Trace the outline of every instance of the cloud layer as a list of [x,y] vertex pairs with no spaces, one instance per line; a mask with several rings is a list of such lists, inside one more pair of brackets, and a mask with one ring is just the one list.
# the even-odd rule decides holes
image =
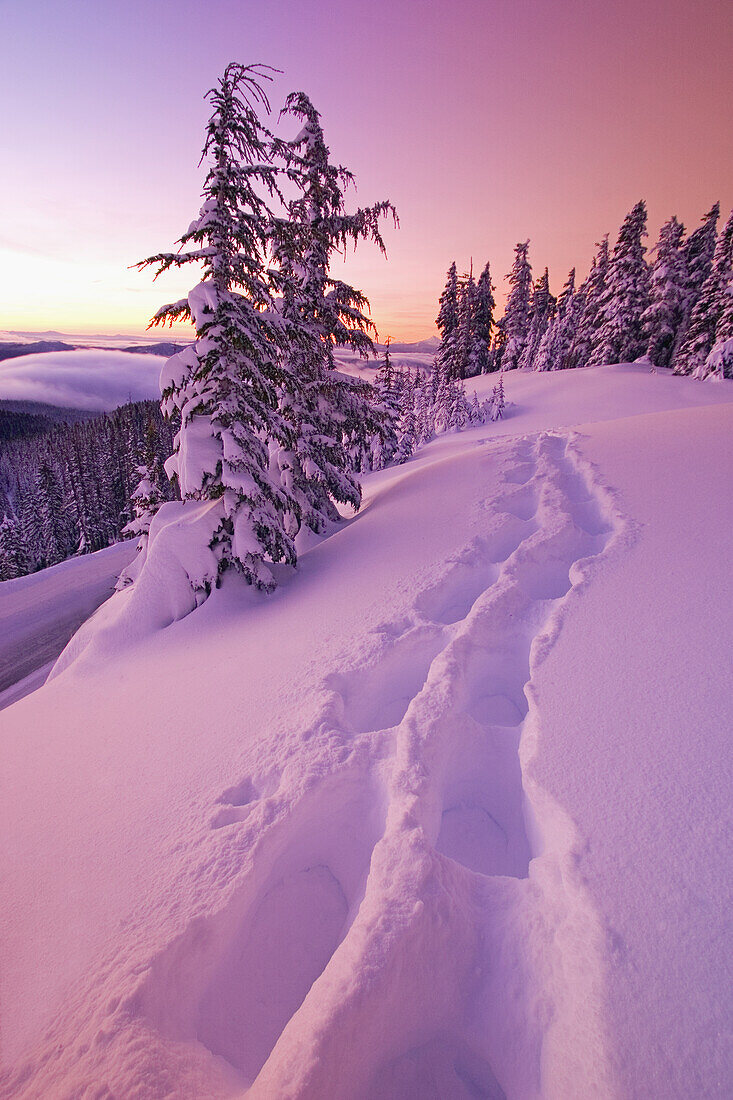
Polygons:
[[0,400],[29,401],[87,410],[108,411],[130,401],[158,398],[160,394],[158,382],[160,371],[165,359],[154,355],[128,353],[112,350],[90,349],[29,355],[0,362]]

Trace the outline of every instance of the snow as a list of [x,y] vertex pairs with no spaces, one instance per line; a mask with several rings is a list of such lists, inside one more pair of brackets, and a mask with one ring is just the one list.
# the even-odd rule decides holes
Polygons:
[[[277,593],[263,598],[230,575],[198,611],[171,623],[162,577],[130,612],[133,588],[113,596],[72,644],[52,680],[2,713],[0,959],[4,980],[2,1096],[359,1097],[728,1097],[733,1077],[724,1024],[733,1006],[724,952],[730,933],[729,805],[733,596],[731,584],[733,382],[711,386],[626,364],[566,372],[506,374],[507,419],[434,441],[405,465],[368,476],[361,513],[303,551],[297,575],[282,568]],[[481,400],[496,380],[477,380]]]
[[47,673],[63,648],[82,623],[111,595],[118,575],[135,555],[135,542],[124,542],[89,555],[74,558],[42,571],[0,584],[0,709],[43,683],[38,671],[43,668]]

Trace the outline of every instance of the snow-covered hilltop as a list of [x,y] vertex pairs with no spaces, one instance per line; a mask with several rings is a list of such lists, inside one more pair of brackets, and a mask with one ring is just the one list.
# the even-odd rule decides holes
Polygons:
[[[707,385],[636,365],[507,375],[508,419],[435,439],[406,463],[365,476],[362,512],[321,540],[311,535],[273,596],[259,595],[233,572],[194,614],[147,634],[112,613],[126,598],[121,592],[89,622],[86,648],[44,687],[2,712],[1,927],[3,1097],[264,1097],[335,1098],[728,1097],[733,1085],[725,1028],[733,1006],[724,954],[730,931],[730,864],[724,828],[729,817],[732,672],[725,658],[733,626],[731,582],[733,383]],[[487,376],[469,381],[486,398],[494,380]]]

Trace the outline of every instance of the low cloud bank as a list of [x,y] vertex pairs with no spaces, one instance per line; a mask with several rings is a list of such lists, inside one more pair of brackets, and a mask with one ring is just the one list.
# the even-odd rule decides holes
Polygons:
[[24,356],[0,362],[0,400],[39,402],[63,407],[97,411],[109,411],[127,402],[158,398],[160,394],[158,380],[165,359],[158,356],[99,349],[66,351]]

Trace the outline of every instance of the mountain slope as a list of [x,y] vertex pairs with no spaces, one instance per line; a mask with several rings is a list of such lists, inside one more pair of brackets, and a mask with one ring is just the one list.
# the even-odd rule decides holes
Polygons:
[[728,918],[720,819],[728,783],[723,729],[730,726],[729,670],[710,658],[733,633],[725,564],[730,558],[732,385],[709,386],[625,367],[508,378],[509,420],[434,442],[405,466],[367,477],[363,513],[303,554],[299,571],[266,600],[230,579],[199,611],[159,631],[136,636],[117,596],[88,628],[85,649],[47,686],[3,712],[2,867],[2,902],[3,1034],[4,1096],[80,1095],[93,1088],[124,1096],[197,1096],[408,1097],[726,1096],[732,1076],[718,1025],[731,995],[716,954]]

